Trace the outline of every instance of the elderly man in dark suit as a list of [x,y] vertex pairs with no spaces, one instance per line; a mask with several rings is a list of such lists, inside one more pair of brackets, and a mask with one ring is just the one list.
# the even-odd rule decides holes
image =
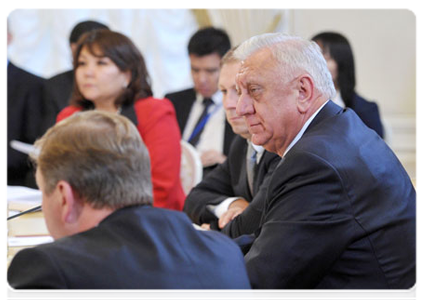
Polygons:
[[206,289],[225,288],[243,289],[250,287],[242,254],[237,244],[219,232],[195,230],[185,213],[152,207],[152,187],[148,152],[135,126],[125,117],[116,114],[98,111],[90,111],[73,115],[52,127],[35,145],[39,152],[34,158],[37,164],[36,178],[43,195],[42,205],[47,227],[55,242],[23,250],[16,254],[8,270],[8,282],[14,288],[120,289],[187,289],[202,288]]
[[[12,148],[10,142],[14,140],[31,144],[43,133],[41,129],[44,110],[42,103],[42,91],[44,79],[25,70],[8,61],[7,70],[7,161],[8,165],[7,178],[7,185],[13,185],[26,186],[34,188],[36,187],[32,166],[30,165],[27,154],[22,153]],[[13,35],[8,25],[7,35],[8,33],[8,45],[13,42]]]
[[415,284],[416,244],[415,228],[416,224],[416,194],[409,177],[394,153],[376,133],[367,127],[351,109],[343,109],[330,101],[335,92],[331,76],[317,43],[276,33],[253,37],[242,44],[234,54],[243,61],[237,77],[237,86],[240,97],[237,106],[237,113],[245,118],[254,143],[282,157],[282,161],[274,172],[270,183],[261,225],[250,248],[245,247],[247,269],[252,286],[258,288],[393,289],[411,288]]
[[239,135],[234,139],[226,161],[215,169],[194,188],[186,198],[184,210],[196,224],[203,225],[203,228],[219,230],[233,238],[246,234],[252,234],[258,227],[264,206],[264,202],[267,191],[267,187],[273,171],[280,159],[278,155],[266,151],[261,147],[252,144],[250,140],[251,136],[248,131],[247,125],[244,119],[236,115],[236,105],[238,97],[235,85],[235,77],[240,66],[241,62],[233,57],[233,48],[222,59],[219,80],[219,88],[223,95],[223,103],[227,120],[235,133]]
[[168,94],[164,97],[171,100],[175,108],[178,122],[181,132],[182,138],[194,146],[199,152],[204,169],[204,175],[226,159],[232,141],[235,136],[230,125],[225,121],[225,115],[222,103],[222,95],[218,88],[218,82],[220,67],[220,60],[231,47],[230,40],[226,32],[220,29],[209,27],[198,30],[191,38],[188,45],[188,50],[194,87],[189,89]]

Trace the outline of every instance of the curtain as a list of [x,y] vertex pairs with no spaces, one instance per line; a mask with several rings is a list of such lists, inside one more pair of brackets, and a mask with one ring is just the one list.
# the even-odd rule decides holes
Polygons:
[[20,67],[42,77],[47,78],[72,68],[72,59],[68,41],[71,30],[78,22],[90,19],[98,21],[107,25],[113,30],[123,33],[132,39],[144,56],[152,81],[152,87],[155,96],[162,97],[165,93],[187,88],[192,86],[187,48],[188,40],[198,27],[195,17],[189,9],[68,9],[19,9],[13,11],[8,18],[8,26],[13,38],[8,50],[8,59]]
[[212,9],[208,11],[212,24],[217,27],[224,28],[228,33],[231,38],[232,45],[234,46],[239,44],[250,37],[267,32],[287,32],[289,25],[289,10],[271,9]]

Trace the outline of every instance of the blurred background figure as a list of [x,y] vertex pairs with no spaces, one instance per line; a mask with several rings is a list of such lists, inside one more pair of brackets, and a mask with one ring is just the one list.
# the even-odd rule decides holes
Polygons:
[[[70,70],[60,73],[46,80],[44,85],[43,98],[45,113],[44,111],[43,126],[43,132],[53,125],[54,125],[58,113],[69,104],[70,99],[74,83],[74,74],[73,70]],[[80,22],[74,26],[69,36],[69,44],[73,58],[77,45],[77,41],[83,34],[92,30],[101,29],[109,29],[108,26],[96,21],[90,20]]]
[[188,50],[190,62],[192,78],[195,86],[192,88],[168,94],[165,97],[171,100],[175,108],[182,138],[194,146],[199,152],[203,166],[203,176],[206,176],[210,170],[223,162],[228,154],[231,143],[235,135],[225,118],[225,114],[222,103],[222,94],[218,88],[218,83],[220,68],[220,60],[231,47],[229,36],[224,30],[211,27],[207,27],[199,30],[192,36],[188,44]]
[[157,207],[163,207],[171,209],[182,210],[185,197],[180,180],[180,162],[181,158],[180,135],[173,107],[169,100],[153,98],[150,84],[150,80],[143,57],[131,40],[122,34],[108,30],[94,30],[83,35],[79,41],[74,58],[74,67],[75,83],[71,100],[71,105],[63,109],[56,118],[58,122],[77,112],[94,109],[118,113],[129,118],[136,126],[149,151],[151,161],[151,165],[154,199],[153,205]]
[[[36,188],[35,178],[33,173],[33,169],[28,160],[28,155],[11,148],[10,143],[12,139],[31,144],[43,133],[40,130],[42,119],[43,110],[42,101],[42,88],[44,79],[26,71],[18,67],[8,60],[7,69],[7,162],[8,166],[7,177],[7,184]],[[13,34],[8,23],[7,34],[8,47],[13,41]]]
[[359,96],[355,90],[356,83],[354,59],[352,49],[346,37],[337,32],[321,32],[312,38],[320,47],[327,62],[329,70],[332,76],[337,93],[335,99],[331,99],[341,107],[347,107],[353,109],[365,124],[370,128],[374,130],[384,139],[384,131],[378,107],[376,103],[370,102]]

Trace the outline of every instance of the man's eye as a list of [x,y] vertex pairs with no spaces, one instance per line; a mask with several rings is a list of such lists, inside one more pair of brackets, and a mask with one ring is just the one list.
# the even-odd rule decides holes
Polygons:
[[249,93],[252,95],[257,94],[259,92],[259,88],[255,87],[250,87],[249,89]]

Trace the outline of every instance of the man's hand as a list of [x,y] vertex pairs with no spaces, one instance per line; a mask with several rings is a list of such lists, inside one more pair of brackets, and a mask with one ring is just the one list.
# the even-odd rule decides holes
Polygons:
[[234,219],[234,218],[240,214],[247,208],[249,204],[250,203],[243,199],[240,199],[233,201],[229,206],[228,210],[219,218],[219,220],[218,224],[221,229],[228,223]]
[[211,166],[216,164],[220,164],[224,162],[226,158],[226,156],[222,153],[218,151],[214,150],[210,150],[203,152],[201,155],[201,160],[203,167],[206,167]]
[[203,223],[200,227],[205,230],[210,230],[210,224],[206,223]]

